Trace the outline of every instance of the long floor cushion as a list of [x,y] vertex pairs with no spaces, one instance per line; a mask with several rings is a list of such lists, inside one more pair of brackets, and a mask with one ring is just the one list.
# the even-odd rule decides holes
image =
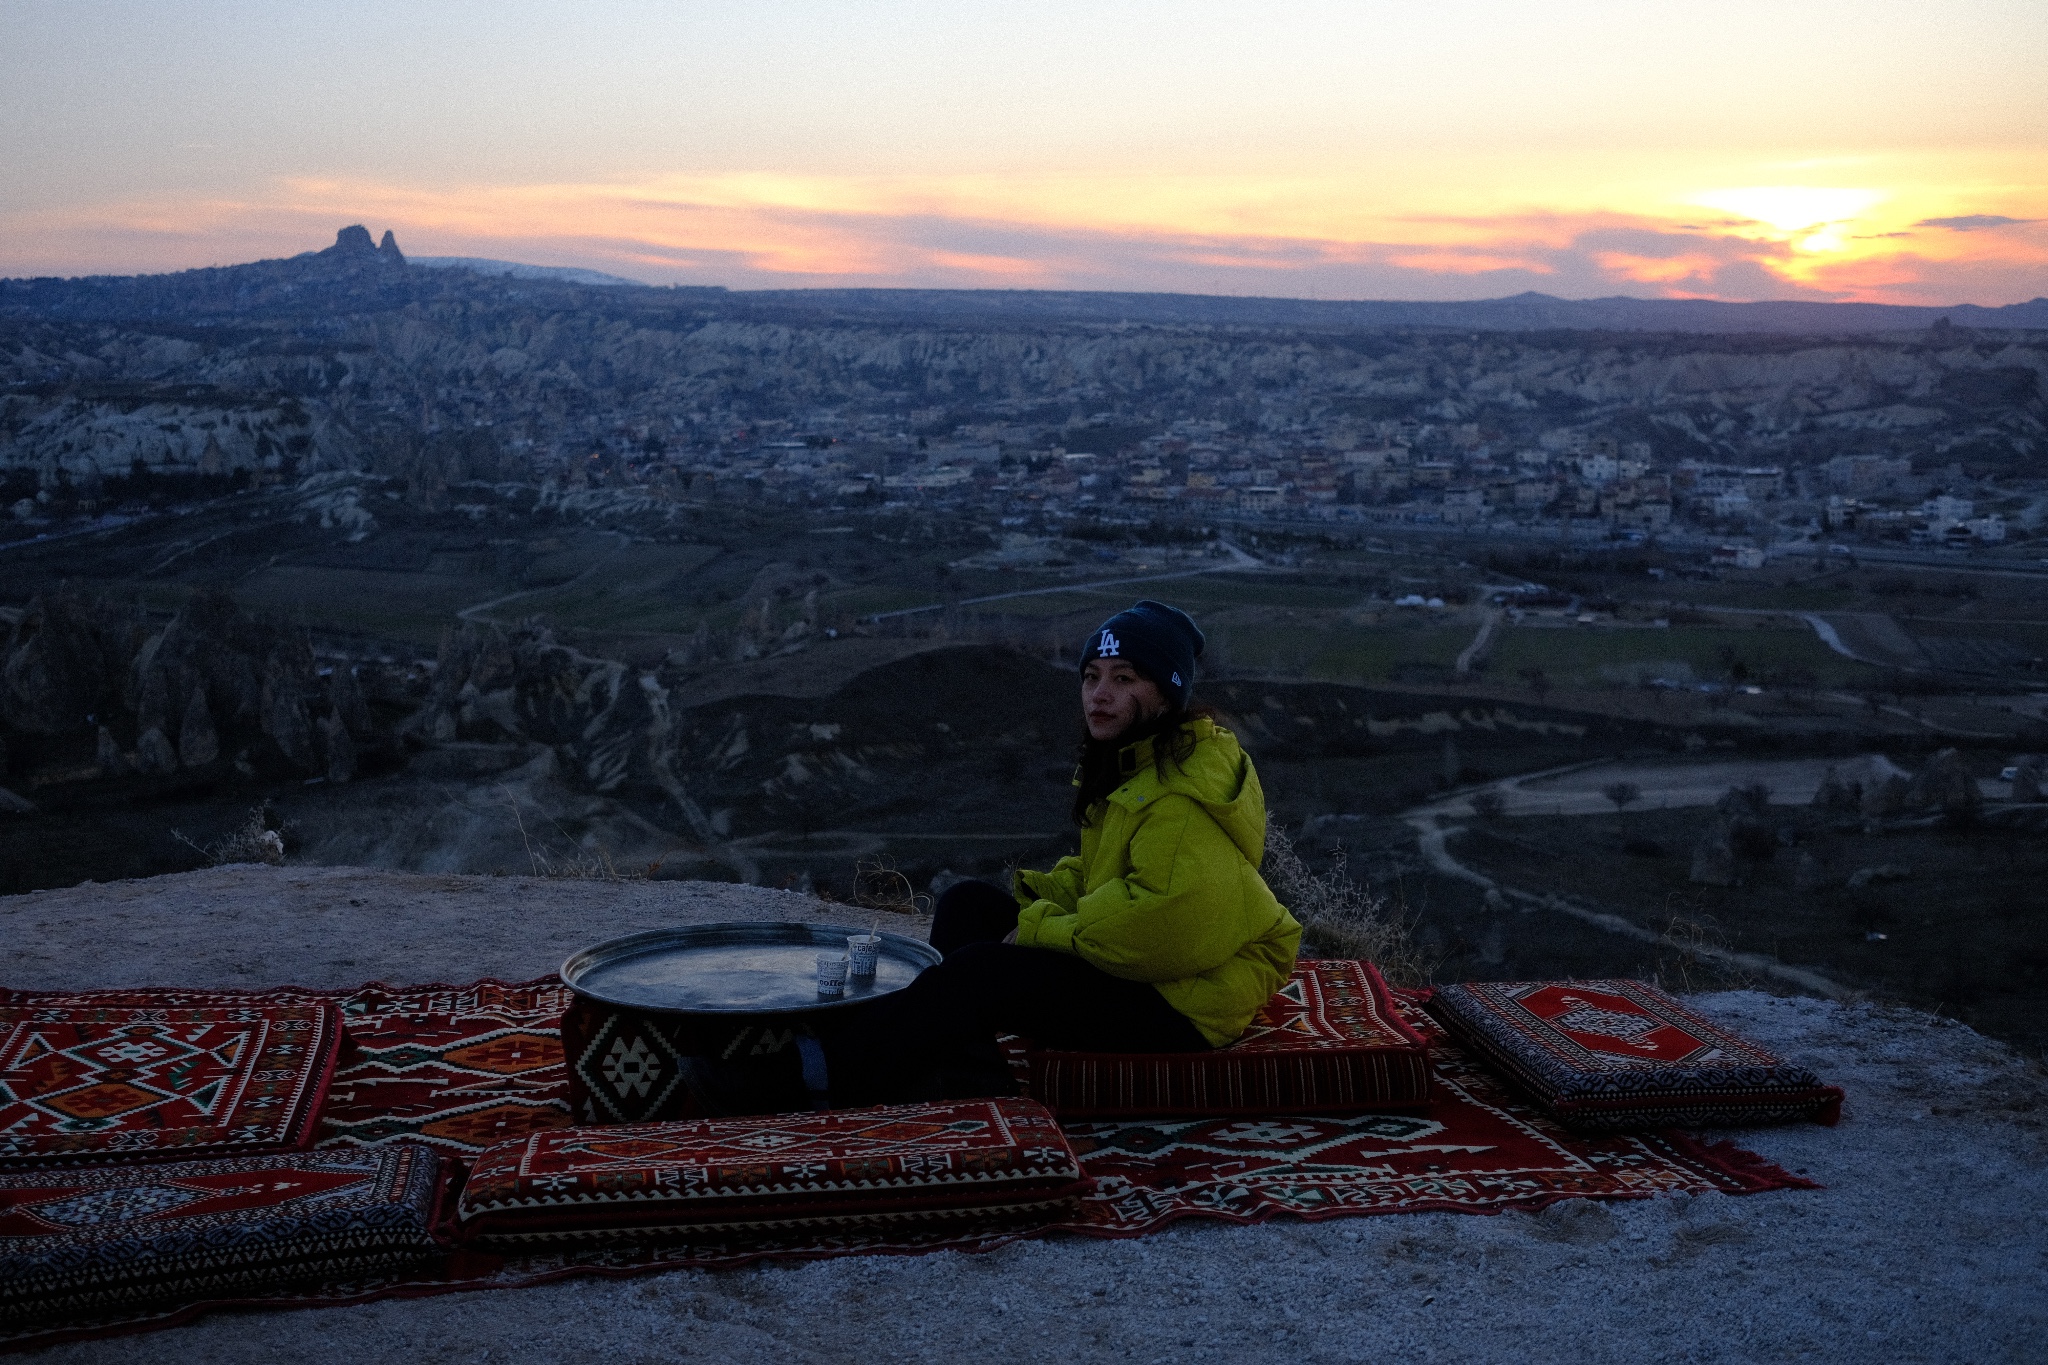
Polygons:
[[1658,1127],[1745,1126],[1803,1120],[1832,1124],[1838,1120],[1843,1094],[1806,1068],[1787,1063],[1760,1045],[1720,1028],[1649,983],[1622,979],[1550,982],[1470,983],[1437,989],[1426,1007],[1450,1032],[1570,1128],[1585,1132],[1629,1131]]
[[243,993],[173,990],[130,990],[68,993],[0,991],[0,1170],[81,1162],[200,1159],[288,1152],[309,1147],[340,1047],[340,1017],[332,1001],[292,991]]
[[437,1253],[434,1223],[443,1167],[434,1152],[412,1144],[395,1144],[384,1148],[144,1165],[55,1168],[0,1174],[0,1328],[70,1322],[173,1304],[240,1299],[313,1281],[405,1271]]
[[1063,1119],[1293,1113],[1340,1114],[1422,1107],[1430,1097],[1430,1074],[1425,1040],[1400,1018],[1383,979],[1369,962],[1342,959],[1300,960],[1290,978],[1258,1014],[1240,1039],[1225,1048],[1197,1054],[1134,1054],[1051,1051],[1025,1046],[1021,1060],[1031,1095]]
[[1076,1155],[1050,1113],[1031,1100],[1002,1098],[814,1112],[556,1129],[497,1144],[480,1156],[460,1196],[455,1217],[456,1236],[479,1246],[506,1248],[578,1240],[688,1242],[946,1229],[1003,1228],[1047,1223],[1074,1216],[1087,1183]]

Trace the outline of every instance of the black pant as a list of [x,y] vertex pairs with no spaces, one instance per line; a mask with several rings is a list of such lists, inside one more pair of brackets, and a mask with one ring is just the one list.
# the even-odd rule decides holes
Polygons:
[[842,1106],[1013,1094],[1016,1086],[995,1040],[998,1034],[1017,1034],[1045,1048],[1082,1051],[1181,1052],[1208,1050],[1207,1039],[1150,984],[1113,977],[1071,954],[1000,942],[1016,926],[1018,906],[1008,891],[987,882],[966,881],[949,888],[937,903],[930,939],[945,960],[921,974],[912,984],[820,1038],[827,1055],[833,1103]]

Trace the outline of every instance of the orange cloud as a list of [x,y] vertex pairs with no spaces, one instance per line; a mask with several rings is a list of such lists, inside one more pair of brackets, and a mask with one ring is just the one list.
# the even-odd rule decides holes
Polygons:
[[[1765,186],[1733,191],[1616,192],[1640,207],[1423,213],[1377,201],[1356,180],[1300,178],[836,177],[729,175],[614,184],[477,185],[437,188],[327,179],[286,180],[249,199],[139,201],[82,211],[0,214],[0,274],[182,268],[323,246],[342,222],[391,225],[412,254],[490,256],[601,269],[654,281],[772,288],[799,285],[1092,288],[1363,297],[1462,298],[1538,289],[1574,297],[1623,292],[1733,298],[1800,297],[1924,303],[2008,302],[2048,291],[2047,191],[2004,187],[1973,198],[1919,186],[1887,191]],[[1687,211],[1700,203],[1740,217],[1701,220]]]
[[1721,263],[1710,256],[1695,254],[1666,257],[1648,257],[1608,251],[1594,253],[1591,259],[1603,269],[1622,279],[1642,283],[1669,284],[1687,281],[1711,280]]
[[1407,252],[1387,256],[1387,262],[1406,270],[1453,275],[1472,275],[1519,269],[1541,274],[1554,274],[1554,267],[1540,261],[1532,261],[1523,257],[1477,252],[1433,250]]

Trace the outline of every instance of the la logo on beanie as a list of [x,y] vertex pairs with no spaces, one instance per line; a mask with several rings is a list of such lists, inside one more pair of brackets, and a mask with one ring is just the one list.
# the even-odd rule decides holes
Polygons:
[[1102,629],[1096,652],[1100,657],[1119,657],[1121,652],[1121,643],[1110,629]]

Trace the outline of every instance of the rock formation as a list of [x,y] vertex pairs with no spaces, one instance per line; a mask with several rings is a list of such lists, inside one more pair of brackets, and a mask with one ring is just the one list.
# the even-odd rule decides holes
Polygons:
[[352,735],[366,736],[371,733],[373,722],[353,666],[349,661],[344,660],[334,665],[330,678],[328,700],[329,708]]
[[135,651],[146,625],[138,612],[61,591],[32,598],[7,642],[0,665],[0,723],[31,735],[50,736],[87,729],[87,716],[116,714],[128,709],[129,692],[125,664]]
[[167,776],[176,772],[178,767],[178,755],[161,728],[151,727],[141,733],[137,747],[138,764],[143,771],[152,775]]
[[406,263],[392,231],[387,228],[380,243],[374,241],[364,225],[351,225],[338,230],[335,245],[313,255],[315,259],[331,262],[402,265]]
[[128,772],[128,764],[119,746],[111,732],[104,724],[97,727],[96,744],[96,762],[102,776],[117,777]]
[[1736,862],[1729,824],[1724,820],[1715,820],[1707,827],[1694,847],[1689,880],[1696,884],[1725,887],[1736,885],[1738,881]]
[[250,619],[223,593],[199,593],[160,628],[136,608],[58,591],[34,599],[0,644],[0,743],[8,744],[23,771],[76,768],[89,752],[103,775],[119,775],[131,765],[117,737],[137,735],[133,764],[152,774],[206,766],[231,749],[249,752],[256,768],[285,769],[307,775],[327,771],[328,759],[314,737],[314,714],[338,713],[360,747],[375,731],[356,680],[322,686],[302,632]]
[[181,721],[179,731],[179,754],[181,763],[188,768],[202,767],[215,761],[219,754],[218,733],[207,705],[204,684],[193,687]]
[[352,256],[373,254],[376,249],[367,228],[361,225],[349,225],[338,230],[335,244],[321,255]]
[[325,776],[329,782],[346,783],[356,774],[356,753],[354,744],[348,730],[338,714],[330,713],[317,723],[325,764]]
[[1863,790],[1861,782],[1842,779],[1833,765],[1827,769],[1811,803],[1814,808],[1823,810],[1854,813],[1861,808]]
[[1883,819],[1898,815],[1906,809],[1908,793],[1912,784],[1908,778],[1894,774],[1877,780],[1863,789],[1860,810],[1865,819]]

